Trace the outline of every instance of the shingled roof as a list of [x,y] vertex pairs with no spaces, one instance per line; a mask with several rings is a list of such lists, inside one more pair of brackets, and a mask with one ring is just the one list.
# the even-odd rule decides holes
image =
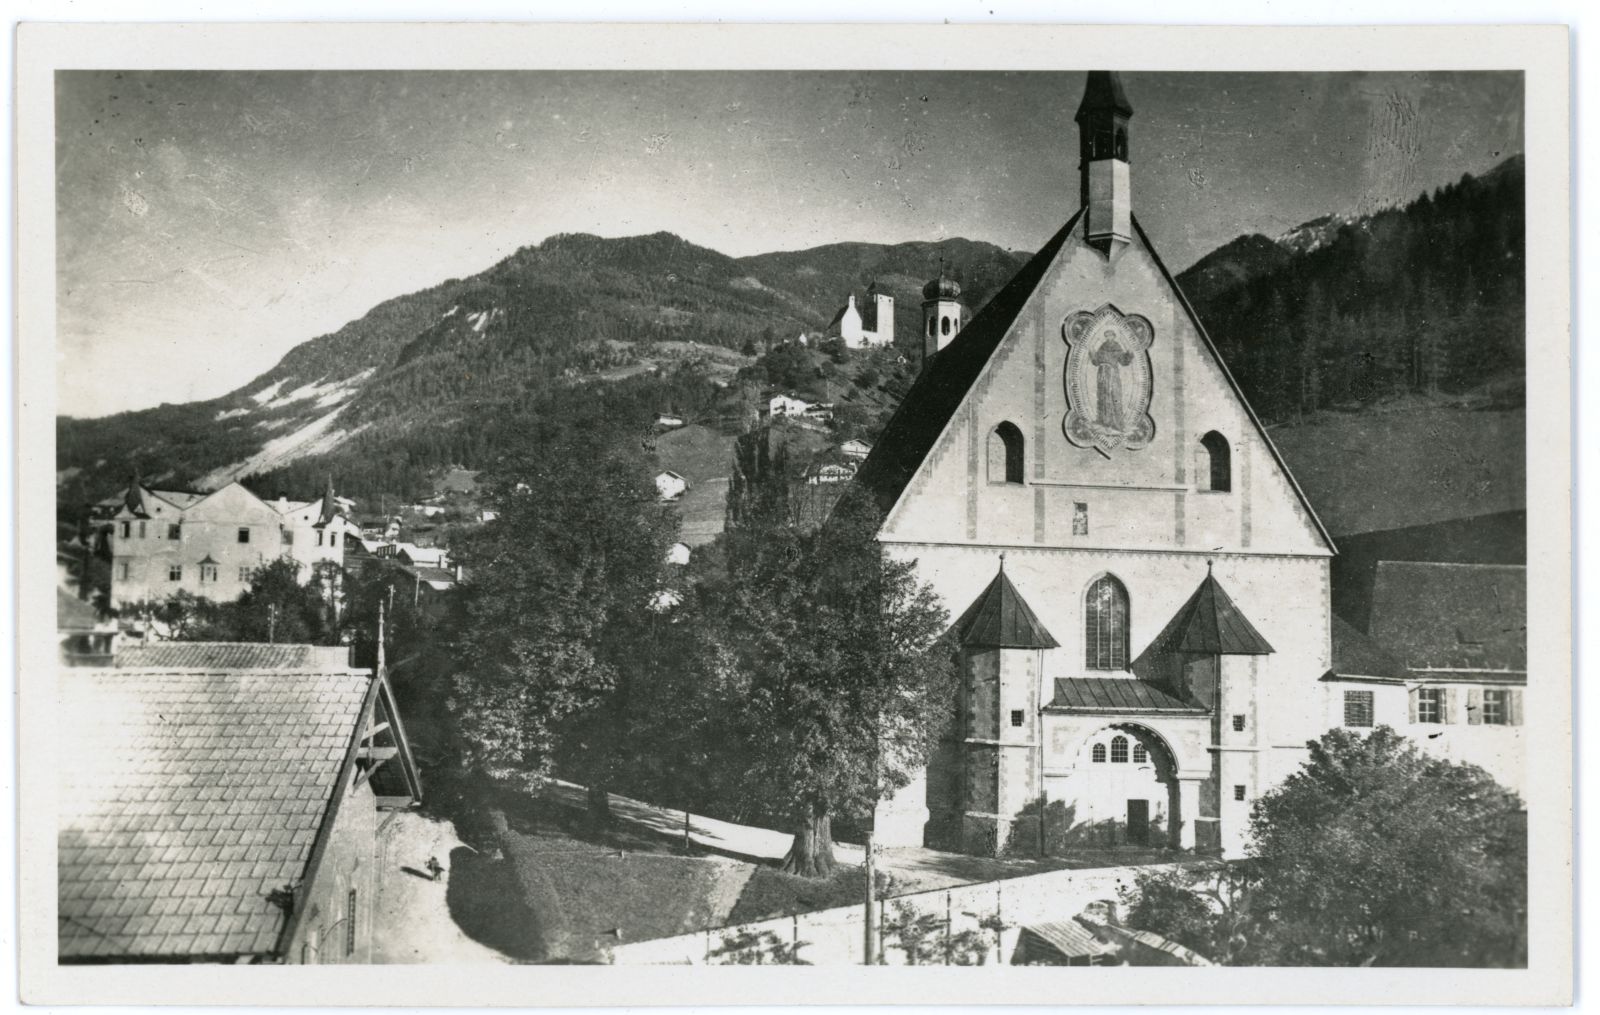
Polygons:
[[1183,700],[1152,684],[1139,679],[1119,678],[1061,678],[1054,681],[1054,697],[1047,707],[1052,710],[1077,711],[1100,713],[1162,712],[1201,715],[1207,714],[1207,710]]
[[288,915],[268,894],[304,879],[307,866],[375,684],[371,673],[342,669],[319,672],[231,672],[62,669],[59,681],[61,715],[72,731],[72,749],[60,754],[58,840],[58,950],[62,960],[108,958],[147,960],[260,956],[275,954]]
[[1369,630],[1375,639],[1392,650],[1409,669],[1420,674],[1488,677],[1497,674],[1525,677],[1527,608],[1525,566],[1507,565],[1381,561],[1377,565]]
[[1391,651],[1353,625],[1334,614],[1332,618],[1332,666],[1327,676],[1331,678],[1356,678],[1402,680],[1407,676],[1406,667]]
[[1081,209],[972,319],[946,347],[932,356],[919,374],[856,475],[856,481],[871,493],[881,510],[890,511],[1005,336],[1083,214]]
[[211,669],[218,670],[259,669],[298,670],[316,669],[328,672],[342,672],[349,669],[349,646],[319,646],[296,644],[233,643],[213,642],[161,642],[145,645],[130,645],[117,654],[113,665],[120,669]]
[[1271,654],[1274,650],[1235,605],[1208,568],[1207,574],[1195,591],[1158,636],[1156,642],[1164,651],[1222,655],[1252,655]]
[[960,644],[975,647],[1046,649],[1058,647],[1058,643],[1039,620],[1004,572],[1003,564],[993,580],[956,622],[952,630]]

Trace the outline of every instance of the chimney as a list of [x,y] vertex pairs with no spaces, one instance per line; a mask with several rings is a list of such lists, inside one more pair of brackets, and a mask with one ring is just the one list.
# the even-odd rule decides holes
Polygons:
[[1085,212],[1085,234],[1090,244],[1111,256],[1131,240],[1131,201],[1128,126],[1133,110],[1124,93],[1119,75],[1113,71],[1091,71],[1088,76],[1084,93],[1075,117],[1080,135],[1080,200]]

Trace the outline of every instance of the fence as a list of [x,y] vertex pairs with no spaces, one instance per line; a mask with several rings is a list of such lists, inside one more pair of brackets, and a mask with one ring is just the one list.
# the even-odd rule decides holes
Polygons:
[[[992,934],[995,941],[984,960],[990,964],[1009,962],[1022,927],[1028,923],[1068,919],[1093,902],[1104,899],[1117,900],[1121,889],[1133,883],[1137,875],[1172,869],[1183,864],[1164,864],[1057,871],[898,896],[880,901],[880,928],[898,905],[943,919],[947,936],[969,930]],[[614,964],[709,964],[731,961],[727,955],[716,954],[740,936],[771,934],[773,944],[795,948],[799,960],[812,965],[860,964],[863,959],[864,905],[858,904],[671,937],[616,945],[610,952]],[[886,962],[900,965],[905,959],[892,945],[883,949]],[[996,918],[987,930],[981,927],[986,918]]]

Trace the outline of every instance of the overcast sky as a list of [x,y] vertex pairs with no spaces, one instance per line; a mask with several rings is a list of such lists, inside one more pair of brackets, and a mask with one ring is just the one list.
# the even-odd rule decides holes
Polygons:
[[[58,388],[62,413],[85,416],[217,396],[246,382],[302,341],[334,330],[384,299],[482,270],[520,247],[564,231],[620,236],[667,230],[734,256],[845,241],[893,242],[960,236],[1033,251],[1077,208],[1075,109],[1084,83],[1082,73],[166,72],[60,72],[57,81]],[[1522,148],[1522,78],[1514,73],[1202,74],[1128,73],[1134,211],[1174,271],[1244,232],[1278,234],[1321,213],[1371,210],[1490,167]]]

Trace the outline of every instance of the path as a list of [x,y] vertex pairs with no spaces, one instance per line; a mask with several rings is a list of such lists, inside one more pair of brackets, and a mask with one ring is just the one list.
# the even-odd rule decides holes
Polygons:
[[380,871],[382,883],[374,926],[383,929],[374,936],[372,963],[378,964],[439,963],[511,963],[513,959],[465,935],[452,917],[447,904],[447,879],[436,883],[405,869],[419,870],[431,856],[448,865],[453,851],[465,848],[451,823],[408,810],[394,815],[394,826],[386,831],[386,869]]
[[[1002,879],[1060,869],[1082,869],[1171,862],[1181,858],[1163,850],[1077,850],[1068,855],[1037,859],[994,859],[916,847],[895,847],[882,850],[877,866],[893,878],[895,895]],[[690,840],[699,847],[751,862],[775,862],[784,858],[792,842],[792,834],[698,815],[690,815]],[[684,824],[684,811],[658,806],[610,793],[611,809],[618,819],[650,828],[661,834],[680,840]],[[557,779],[546,791],[577,807],[586,806],[583,787]],[[865,860],[862,846],[835,842],[835,859],[842,864],[859,865]]]

